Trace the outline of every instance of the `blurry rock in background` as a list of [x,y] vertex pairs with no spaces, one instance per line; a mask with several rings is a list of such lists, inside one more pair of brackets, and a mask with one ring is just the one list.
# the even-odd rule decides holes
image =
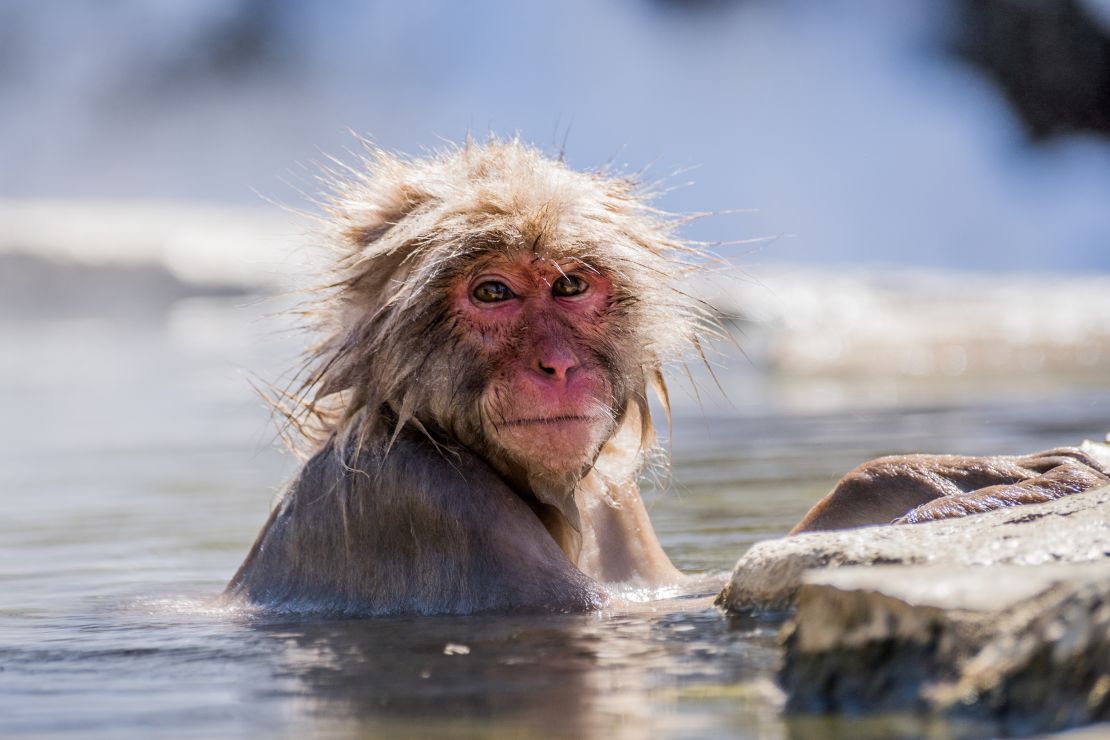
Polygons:
[[1015,274],[1000,276],[937,270],[925,271],[902,268],[844,268],[833,271],[777,266],[761,269],[751,283],[717,300],[722,313],[737,317],[745,330],[742,343],[748,355],[774,370],[789,374],[958,378],[1006,375],[1031,376],[1041,372],[1074,376],[1073,380],[1104,379],[1110,375],[1110,274],[1086,277]]
[[233,295],[243,292],[228,287],[184,282],[164,267],[154,264],[83,264],[16,252],[0,255],[0,311],[7,320],[45,320],[72,317],[111,319],[117,321],[157,322],[163,319],[173,304],[187,297]]
[[1060,134],[1084,131],[1110,135],[1110,3],[1105,0],[1056,0],[1049,2],[1034,0],[959,0],[954,45],[958,54],[987,73],[1000,87],[1033,137],[1041,139]]
[[78,316],[149,321],[165,314],[176,301],[191,297],[244,295],[254,291],[270,292],[290,286],[307,267],[296,263],[306,227],[276,208],[250,208],[166,201],[18,200],[0,202],[0,222],[5,226],[0,238],[0,316],[9,319],[36,319]]

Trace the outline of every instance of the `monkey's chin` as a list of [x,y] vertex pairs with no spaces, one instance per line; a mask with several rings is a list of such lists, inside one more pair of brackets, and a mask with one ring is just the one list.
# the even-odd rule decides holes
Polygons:
[[499,444],[529,472],[531,477],[567,482],[572,485],[587,472],[609,435],[609,425],[600,419],[583,416],[560,416],[540,419],[527,419],[508,422],[500,426],[497,436]]

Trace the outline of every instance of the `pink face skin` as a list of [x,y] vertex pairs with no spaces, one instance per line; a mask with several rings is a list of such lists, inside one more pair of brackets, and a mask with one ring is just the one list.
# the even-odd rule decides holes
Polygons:
[[487,436],[528,469],[543,468],[541,472],[558,476],[579,474],[589,466],[614,429],[612,387],[590,347],[604,329],[612,288],[609,279],[575,262],[559,262],[525,253],[515,259],[497,259],[460,278],[452,288],[453,315],[474,342],[476,351],[487,354],[494,370],[481,399],[482,420]]

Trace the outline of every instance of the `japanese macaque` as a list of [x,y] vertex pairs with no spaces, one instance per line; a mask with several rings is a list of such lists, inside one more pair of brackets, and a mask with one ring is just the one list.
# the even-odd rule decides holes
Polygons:
[[845,476],[830,493],[817,503],[793,529],[790,534],[890,523],[909,524],[963,516],[1015,505],[1044,502],[1110,483],[1110,465],[1078,448],[1060,448],[1025,456],[972,457],[951,455],[903,455],[880,458],[860,466]]
[[700,253],[672,236],[677,223],[647,206],[629,179],[574,171],[517,141],[464,145],[433,157],[407,160],[375,150],[337,186],[329,204],[337,264],[317,309],[322,341],[311,351],[300,390],[288,394],[288,419],[308,447],[308,460],[287,489],[227,592],[274,608],[356,614],[465,613],[493,610],[586,610],[606,603],[614,584],[649,589],[681,580],[656,538],[637,488],[636,477],[655,440],[647,393],[652,388],[667,403],[660,368],[712,331],[707,314],[674,284],[699,261]]
[[[576,611],[602,607],[622,586],[650,590],[682,580],[657,540],[638,491],[637,476],[655,441],[647,393],[652,389],[667,407],[661,369],[715,333],[712,317],[678,285],[707,256],[673,236],[678,223],[648,206],[630,179],[574,171],[521,142],[491,140],[420,159],[403,159],[372,148],[365,160],[338,179],[328,205],[335,268],[313,313],[322,340],[310,351],[300,385],[280,400],[307,460],[285,492],[226,593],[268,608],[341,614],[470,613],[485,611]],[[1060,495],[1108,480],[1104,472],[1074,449],[1028,457],[987,459],[914,456],[884,459],[855,470],[804,518],[795,531],[928,519]]]

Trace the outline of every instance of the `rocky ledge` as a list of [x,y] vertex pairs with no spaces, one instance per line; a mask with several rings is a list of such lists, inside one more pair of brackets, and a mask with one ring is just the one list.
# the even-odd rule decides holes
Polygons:
[[[991,733],[1022,734],[1051,731],[1110,719],[1110,486],[1042,504],[1019,507],[954,520],[803,535],[756,544],[739,562],[717,604],[734,611],[795,610],[782,632],[785,655],[780,678],[790,712],[916,712],[988,723]],[[1088,449],[1105,456],[1110,447],[1088,444]]]

